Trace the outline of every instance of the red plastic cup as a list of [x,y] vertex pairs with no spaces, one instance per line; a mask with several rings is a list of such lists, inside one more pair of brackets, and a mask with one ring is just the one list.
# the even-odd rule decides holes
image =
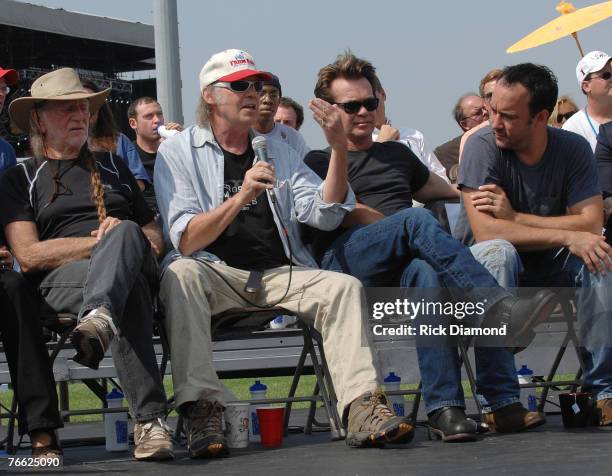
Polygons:
[[264,446],[271,447],[278,447],[282,445],[284,425],[284,408],[257,408],[257,414],[259,423],[261,442]]

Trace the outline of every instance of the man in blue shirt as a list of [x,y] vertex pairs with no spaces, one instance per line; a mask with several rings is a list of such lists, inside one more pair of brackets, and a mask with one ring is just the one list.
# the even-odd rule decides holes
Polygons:
[[[4,69],[0,66],[0,113],[3,111],[4,104],[10,90],[9,86],[16,84],[19,80],[19,76],[16,70],[10,69]],[[7,141],[0,137],[0,172],[16,164],[16,157],[14,149]]]
[[612,425],[612,302],[610,291],[612,284],[612,249],[601,234],[603,219],[603,204],[596,162],[589,144],[583,137],[568,131],[548,127],[547,122],[557,99],[558,89],[555,75],[546,67],[526,63],[505,68],[494,89],[489,110],[490,125],[478,131],[466,142],[457,182],[462,193],[462,211],[454,233],[467,244],[474,244],[472,251],[503,287],[550,286],[576,288],[577,321],[580,329],[581,351],[585,367],[583,389],[591,392],[596,399],[601,425]]

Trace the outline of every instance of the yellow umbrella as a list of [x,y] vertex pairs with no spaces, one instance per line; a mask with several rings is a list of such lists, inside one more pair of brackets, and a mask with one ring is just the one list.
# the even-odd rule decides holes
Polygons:
[[608,1],[577,10],[571,3],[561,0],[556,9],[561,15],[523,38],[507,49],[507,53],[513,53],[549,43],[568,35],[573,35],[581,55],[585,56],[578,40],[577,32],[612,16],[612,1]]

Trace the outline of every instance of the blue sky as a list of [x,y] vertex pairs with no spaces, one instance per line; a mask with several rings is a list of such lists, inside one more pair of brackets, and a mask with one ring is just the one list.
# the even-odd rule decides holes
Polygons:
[[[260,68],[274,72],[280,77],[284,94],[293,97],[305,106],[312,95],[318,70],[349,47],[356,55],[372,61],[388,94],[387,113],[396,127],[411,127],[421,130],[431,148],[459,134],[460,130],[450,115],[457,98],[467,91],[476,91],[481,77],[491,68],[528,61],[547,65],[558,75],[561,94],[568,93],[582,106],[584,101],[575,76],[575,68],[579,55],[573,39],[568,36],[553,43],[512,55],[505,53],[506,48],[535,29],[556,17],[557,0],[527,0],[503,1],[467,0],[453,2],[437,0],[421,1],[306,0],[212,1],[178,0],[183,109],[186,124],[192,123],[198,94],[197,73],[213,53],[229,48],[239,48],[251,52]],[[152,0],[120,0],[33,0],[35,4],[153,24]],[[612,18],[579,33],[585,53],[597,49],[612,53]],[[324,146],[324,137],[308,112],[302,131],[311,148]],[[572,2],[578,9],[598,2],[577,0]]]

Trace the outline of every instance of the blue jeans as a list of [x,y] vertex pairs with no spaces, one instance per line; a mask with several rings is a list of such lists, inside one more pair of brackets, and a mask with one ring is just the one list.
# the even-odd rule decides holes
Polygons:
[[577,294],[576,302],[581,346],[580,350],[585,364],[584,389],[591,392],[599,400],[612,397],[612,296],[610,291],[612,287],[612,275],[608,274],[604,276],[590,273],[582,261],[566,249],[554,249],[539,253],[537,261],[523,258],[510,242],[498,239],[482,242],[470,248],[477,260],[483,263],[504,287],[533,286],[568,287],[580,288]]
[[[469,249],[450,236],[427,210],[410,208],[396,213],[374,224],[352,228],[339,237],[324,254],[320,264],[323,269],[347,273],[361,280],[365,287],[393,286],[435,288],[447,288],[453,298],[487,302],[487,310],[510,294],[501,288],[487,270],[474,259]],[[445,342],[446,336],[434,347],[425,347],[417,345],[425,404],[428,413],[444,406],[465,406],[457,351],[454,342]],[[479,392],[484,395],[493,410],[517,401],[519,393],[512,354],[504,349],[485,348],[477,350]]]

